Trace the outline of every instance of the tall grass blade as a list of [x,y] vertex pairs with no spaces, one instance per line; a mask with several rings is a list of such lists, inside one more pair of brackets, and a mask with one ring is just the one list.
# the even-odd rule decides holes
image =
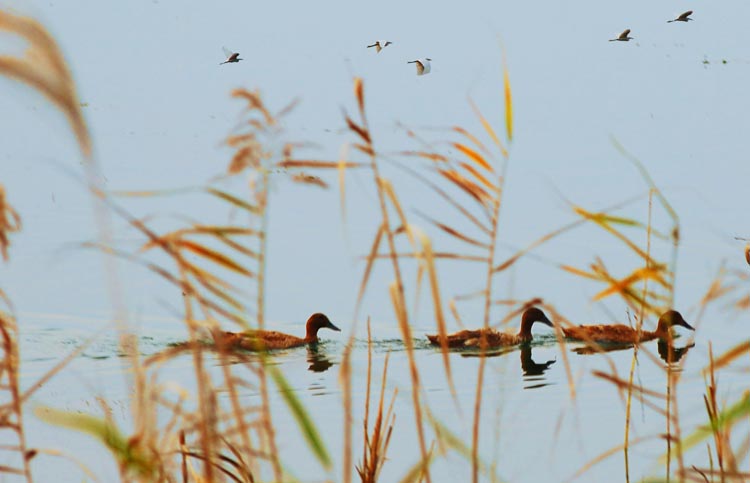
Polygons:
[[458,399],[452,376],[448,347],[446,326],[439,286],[437,271],[433,258],[432,245],[431,241],[426,234],[419,232],[419,236],[429,279],[435,318],[438,328],[439,339],[441,343],[441,350],[443,358],[443,362],[449,387],[454,400],[458,405]]
[[508,158],[508,152],[503,145],[495,131],[487,120],[482,114],[477,105],[470,99],[470,103],[476,115],[480,121],[485,130],[498,148],[501,152],[504,157]]
[[[714,370],[717,370],[729,365],[736,359],[750,352],[750,340],[748,340],[736,345],[717,358],[713,363]],[[704,371],[708,370],[707,367]]]
[[288,407],[299,427],[305,440],[315,456],[325,469],[330,469],[332,464],[324,443],[317,429],[300,401],[295,395],[292,388],[289,384],[284,376],[276,366],[266,364],[265,368],[271,376],[278,388],[281,395]]
[[376,260],[381,240],[385,231],[385,226],[381,225],[378,230],[372,244],[370,252],[367,258],[366,265],[360,285],[355,306],[355,319],[359,311],[365,293],[374,262]]
[[[720,432],[725,431],[734,425],[745,420],[750,414],[750,394],[745,394],[741,399],[727,408],[717,413],[714,421],[707,425],[698,428],[682,440],[681,445],[683,451],[686,451],[708,439],[713,437]],[[665,454],[659,459],[663,462],[667,460],[667,455]]]
[[110,450],[120,465],[142,476],[152,475],[156,469],[156,462],[149,457],[145,452],[119,431],[113,422],[85,414],[63,411],[48,407],[38,406],[34,411],[35,416],[46,423],[79,431],[90,435],[97,439]]
[[23,38],[29,44],[25,54],[22,58],[0,55],[0,74],[20,81],[35,89],[55,105],[66,117],[78,141],[79,146],[86,159],[91,155],[91,138],[83,115],[73,79],[58,45],[46,29],[37,21],[28,17],[10,13],[6,8],[0,11],[0,29]]
[[494,171],[491,165],[486,161],[482,155],[465,145],[460,143],[454,142],[452,145],[477,164],[492,173]]
[[256,215],[261,213],[258,207],[251,204],[244,200],[224,191],[218,190],[214,188],[207,188],[206,191],[232,205]]
[[512,100],[511,85],[509,75],[509,71],[506,62],[505,55],[503,55],[503,83],[504,89],[505,111],[505,122],[507,138],[509,142],[513,140],[513,113]]

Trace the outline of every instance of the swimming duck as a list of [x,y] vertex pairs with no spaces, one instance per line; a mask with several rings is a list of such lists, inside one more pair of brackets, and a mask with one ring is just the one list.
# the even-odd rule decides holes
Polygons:
[[280,332],[263,330],[251,330],[238,333],[228,332],[224,332],[222,342],[225,346],[234,349],[241,349],[253,351],[281,349],[286,349],[305,345],[318,342],[317,334],[319,329],[326,328],[336,331],[340,331],[340,329],[330,322],[327,316],[321,313],[315,313],[306,321],[306,336],[303,338]]
[[[469,348],[474,347],[479,348],[484,338],[487,348],[521,344],[532,340],[531,327],[536,322],[540,322],[552,327],[552,323],[543,312],[543,311],[537,308],[529,308],[523,313],[520,331],[516,334],[500,332],[493,329],[463,330],[447,336],[448,348]],[[440,339],[439,335],[426,335],[432,345],[440,346]]]
[[657,339],[668,339],[671,326],[681,326],[691,330],[696,330],[686,322],[680,313],[674,310],[668,310],[662,314],[658,321],[656,331],[641,330],[639,338],[639,333],[633,328],[624,324],[598,325],[581,325],[573,327],[563,327],[562,330],[564,334],[568,339],[590,341],[601,343],[629,343],[642,342]]

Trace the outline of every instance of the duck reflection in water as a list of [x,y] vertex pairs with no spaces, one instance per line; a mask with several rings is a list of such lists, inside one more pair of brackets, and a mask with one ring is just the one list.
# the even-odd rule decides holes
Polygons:
[[312,344],[307,347],[307,362],[311,365],[307,366],[309,371],[318,373],[326,371],[335,364],[328,358],[327,352],[318,344]]
[[[691,348],[695,346],[694,341],[683,347],[675,347],[674,344],[666,340],[658,340],[658,353],[662,360],[668,364],[673,364],[679,362]],[[572,351],[580,355],[586,355],[609,352],[628,350],[634,347],[634,344],[628,343],[620,343],[616,344],[610,343],[604,343],[596,345],[587,345],[573,348]]]
[[694,341],[683,347],[675,347],[674,344],[668,342],[661,339],[658,343],[658,351],[660,356],[666,363],[671,365],[680,361],[691,348],[695,346]]
[[[529,344],[524,344],[520,346],[520,359],[524,380],[529,381],[546,381],[544,374],[552,364],[556,363],[556,358],[542,363],[535,362],[532,356],[532,346]],[[485,352],[484,357],[498,357],[515,351],[515,348],[505,348],[498,350]],[[463,352],[461,357],[480,357],[483,355],[479,352]],[[544,382],[542,383],[524,387],[530,389],[542,387],[549,384]]]
[[543,363],[538,363],[533,360],[532,355],[532,350],[531,346],[523,346],[521,349],[521,366],[525,377],[534,376],[542,376],[547,371],[550,366],[556,362],[556,359],[549,360]]

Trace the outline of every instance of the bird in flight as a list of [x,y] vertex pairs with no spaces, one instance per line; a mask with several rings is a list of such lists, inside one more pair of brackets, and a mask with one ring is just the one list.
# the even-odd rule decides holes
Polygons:
[[625,29],[617,38],[613,39],[609,39],[609,41],[628,41],[635,38],[629,36],[629,35],[631,31],[630,29]]
[[670,20],[666,23],[679,22],[686,22],[691,21],[694,19],[688,17],[694,12],[692,10],[688,10],[680,15],[676,18],[672,20]]
[[239,57],[240,54],[236,52],[233,52],[225,47],[223,47],[223,50],[227,58],[225,61],[219,64],[220,65],[228,63],[236,63],[243,59]]
[[390,45],[394,42],[386,41],[377,41],[373,44],[366,47],[369,48],[375,47],[377,53],[378,53],[383,49],[389,45]]
[[416,65],[417,75],[421,76],[430,73],[431,69],[430,58],[425,58],[407,62],[408,63],[415,63]]

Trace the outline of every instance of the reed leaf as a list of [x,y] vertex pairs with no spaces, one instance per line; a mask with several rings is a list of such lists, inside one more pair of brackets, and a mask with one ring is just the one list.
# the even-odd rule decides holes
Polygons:
[[367,155],[368,156],[374,156],[375,152],[371,145],[369,145],[358,143],[353,143],[353,147],[357,150]]
[[245,268],[227,256],[205,246],[189,240],[180,239],[174,241],[175,245],[185,249],[197,255],[229,270],[248,277],[252,277],[255,275],[251,271]]
[[463,144],[456,142],[451,144],[474,162],[490,172],[494,172],[492,166],[486,161],[482,155]]
[[616,293],[624,293],[631,285],[644,280],[654,280],[664,287],[669,289],[669,284],[661,275],[666,268],[665,266],[661,265],[656,267],[643,267],[636,270],[628,276],[616,282],[594,296],[592,301],[598,301]]
[[331,468],[332,463],[320,434],[314,424],[301,402],[296,396],[280,369],[273,365],[267,364],[264,366],[276,384],[283,399],[287,405],[299,427],[306,442],[322,466],[327,470]]
[[399,153],[404,156],[419,157],[435,162],[444,163],[448,163],[449,159],[445,156],[438,153],[419,151],[403,151]]
[[385,232],[385,225],[380,225],[372,244],[370,252],[367,258],[366,266],[362,278],[359,289],[355,306],[355,318],[359,311],[366,289],[374,262],[377,257],[377,253],[379,249],[380,243]]
[[[742,342],[741,343],[733,347],[717,358],[713,363],[713,369],[719,369],[731,364],[731,362],[747,353],[750,353],[750,340]],[[710,370],[709,368],[705,368],[704,371]]]
[[491,199],[490,195],[483,189],[454,170],[439,169],[439,173],[444,177],[453,183],[473,198],[484,207],[488,199]]
[[29,44],[23,58],[4,55],[0,56],[0,74],[20,81],[35,89],[55,105],[66,117],[76,137],[82,153],[88,158],[91,154],[91,138],[83,115],[73,79],[57,43],[47,30],[37,20],[12,13],[3,8],[0,12],[0,29],[23,38]]
[[499,138],[495,131],[487,120],[482,114],[477,105],[470,99],[470,103],[476,115],[487,133],[501,152],[504,157],[508,158],[508,153]]
[[462,127],[458,126],[453,126],[452,130],[462,135],[472,142],[476,147],[486,155],[489,155],[489,151],[479,139],[475,136]]
[[211,194],[231,204],[236,207],[247,211],[253,214],[259,214],[261,210],[257,207],[231,194],[217,189],[211,188],[207,188],[206,191]]
[[291,181],[302,184],[307,184],[317,186],[324,189],[328,189],[328,184],[319,177],[311,175],[304,173],[296,173],[291,177]]
[[[306,160],[286,160],[276,163],[276,166],[283,168],[304,168],[327,169],[340,169],[342,163],[338,161],[328,161]],[[355,168],[368,167],[368,165],[364,163],[352,162],[343,162],[345,168]]]
[[422,250],[430,284],[434,312],[437,325],[444,367],[449,387],[454,400],[458,403],[457,394],[453,381],[449,356],[446,325],[443,310],[436,267],[434,262],[431,239],[419,231],[418,235],[422,246]]
[[99,440],[103,445],[107,447],[121,466],[142,476],[148,476],[153,475],[157,469],[156,462],[151,458],[131,439],[122,434],[113,422],[100,418],[85,414],[63,411],[48,407],[40,406],[33,411],[36,417],[49,424],[75,430],[89,435]]
[[[472,453],[471,448],[467,445],[456,435],[437,419],[430,415],[429,420],[440,443],[446,446],[461,456],[469,462],[472,458]],[[497,475],[490,472],[490,466],[483,461],[479,461],[479,465],[480,471],[491,478],[491,481],[502,481]]]
[[499,193],[499,189],[495,185],[472,166],[470,164],[462,162],[458,164],[465,169],[475,177],[476,179],[490,190],[496,193]]
[[345,120],[349,129],[357,134],[367,145],[371,145],[371,139],[368,131],[364,128],[353,121],[352,119],[345,115]]
[[505,111],[505,119],[506,133],[508,141],[512,141],[513,137],[513,113],[512,100],[511,85],[509,75],[509,71],[506,64],[505,56],[503,56],[503,83],[504,89]]
[[429,221],[441,230],[450,235],[462,241],[475,246],[480,247],[484,249],[488,249],[488,245],[460,232],[459,231],[433,219],[427,219]]
[[339,192],[340,198],[340,207],[342,218],[342,222],[346,223],[346,207],[345,184],[346,164],[348,156],[349,144],[344,144],[341,149],[337,167],[338,171]]
[[417,483],[423,481],[425,474],[431,463],[432,455],[431,451],[425,458],[421,459],[410,468],[404,476],[398,481],[401,483]]
[[[717,413],[714,421],[708,425],[704,425],[699,427],[681,441],[681,450],[686,451],[701,443],[706,439],[714,437],[716,433],[726,430],[750,416],[750,394],[746,393],[741,399],[727,408]],[[663,454],[660,459],[663,463],[667,461],[667,454]]]

